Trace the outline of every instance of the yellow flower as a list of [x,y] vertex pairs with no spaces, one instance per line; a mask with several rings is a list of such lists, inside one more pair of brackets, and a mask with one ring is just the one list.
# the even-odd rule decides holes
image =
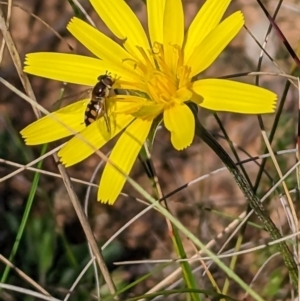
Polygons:
[[[105,144],[108,140],[124,130],[112,151],[110,158],[125,174],[129,173],[141,148],[149,133],[153,120],[159,116],[163,117],[165,127],[170,131],[172,145],[178,150],[188,147],[193,142],[195,123],[194,117],[186,102],[191,101],[204,108],[212,110],[252,114],[258,114],[275,112],[276,96],[273,92],[259,87],[223,79],[204,79],[194,80],[202,71],[206,70],[241,29],[244,23],[244,16],[239,10],[222,20],[224,14],[231,0],[207,0],[192,22],[186,34],[184,34],[184,14],[181,0],[147,0],[147,11],[149,34],[148,38],[140,22],[124,0],[89,0],[94,8],[111,31],[122,42],[121,46],[90,25],[77,18],[73,18],[67,27],[71,34],[98,58],[70,54],[54,53],[31,53],[26,56],[25,72],[56,80],[94,87],[99,75],[109,72],[116,79],[114,88],[137,91],[140,96],[118,95],[107,99],[111,104],[108,113],[115,117],[115,125],[109,138],[103,129],[103,117],[86,127],[84,123],[84,113],[89,99],[78,101],[31,124],[21,132],[27,144],[39,144],[53,141],[73,134],[70,130],[56,120],[60,120],[75,132],[80,132],[80,136],[74,136],[58,153],[63,164],[68,167],[83,160]],[[98,200],[113,204],[117,198],[125,183],[126,178],[110,164],[106,164],[98,191]]]

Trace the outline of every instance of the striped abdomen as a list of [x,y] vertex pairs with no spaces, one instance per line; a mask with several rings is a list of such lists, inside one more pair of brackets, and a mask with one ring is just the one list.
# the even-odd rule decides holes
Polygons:
[[92,123],[101,115],[103,106],[101,99],[100,101],[96,100],[98,101],[91,100],[88,104],[86,108],[85,115],[85,119],[84,121],[86,126],[90,125]]

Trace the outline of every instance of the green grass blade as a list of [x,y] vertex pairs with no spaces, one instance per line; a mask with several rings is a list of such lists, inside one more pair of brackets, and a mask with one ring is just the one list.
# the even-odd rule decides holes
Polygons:
[[[33,202],[37,189],[40,177],[40,173],[35,173],[30,191],[26,205],[25,211],[18,231],[13,247],[11,253],[9,257],[9,261],[12,262],[18,250],[20,242],[22,238],[24,231],[32,206]],[[1,283],[5,283],[9,274],[11,268],[7,265],[6,267],[1,278]],[[47,144],[42,147],[41,155],[45,154],[47,149]],[[37,164],[37,168],[41,168],[43,160]]]

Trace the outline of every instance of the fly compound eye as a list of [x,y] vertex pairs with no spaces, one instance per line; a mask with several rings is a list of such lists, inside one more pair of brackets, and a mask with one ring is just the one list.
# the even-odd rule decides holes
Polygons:
[[98,82],[95,86],[92,91],[92,98],[94,101],[98,99],[102,99],[101,98],[106,96],[106,94],[105,90],[107,89],[105,85],[101,82]]
[[106,77],[108,78],[103,79],[103,83],[105,84],[108,89],[111,89],[114,83],[114,82],[111,77]]
[[104,75],[100,75],[98,78],[99,82],[103,83],[103,84],[107,89],[111,89],[114,83],[114,81],[110,75],[106,74]]

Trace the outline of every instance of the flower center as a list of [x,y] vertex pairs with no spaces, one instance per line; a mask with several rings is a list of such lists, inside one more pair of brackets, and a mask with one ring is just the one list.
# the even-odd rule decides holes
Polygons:
[[[182,103],[189,100],[192,96],[191,87],[191,76],[190,78],[191,68],[183,64],[183,53],[181,48],[177,45],[172,45],[172,48],[175,59],[175,68],[171,68],[166,59],[165,56],[164,46],[162,44],[155,42],[152,49],[146,52],[143,48],[139,47],[138,48],[144,60],[135,61],[134,65],[143,75],[139,84],[131,88],[140,90],[147,94],[152,103],[162,105],[165,107],[171,106],[176,103]],[[120,80],[121,85],[124,84],[124,86],[129,85],[121,80]],[[142,82],[143,87],[140,86]]]

